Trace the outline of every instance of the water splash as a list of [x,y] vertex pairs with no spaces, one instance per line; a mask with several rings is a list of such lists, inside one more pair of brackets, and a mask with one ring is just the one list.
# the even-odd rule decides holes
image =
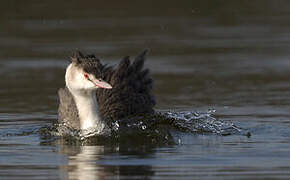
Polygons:
[[192,111],[180,112],[165,112],[164,114],[169,117],[174,119],[173,124],[177,127],[185,131],[188,131],[194,133],[212,133],[220,135],[227,135],[238,134],[243,135],[250,136],[250,133],[248,131],[238,127],[232,122],[229,122],[217,119],[218,118],[213,117],[213,113],[217,112],[215,111],[217,110],[211,109],[206,112],[196,112]]
[[78,140],[84,140],[91,137],[98,136],[110,136],[111,132],[111,129],[107,128],[103,128],[101,131],[99,127],[94,127],[84,130],[82,130],[74,129],[68,126],[64,123],[60,124],[59,124],[52,128],[52,130],[50,133],[51,135],[58,136],[73,137]]
[[199,134],[203,134],[230,135],[234,134],[239,135],[251,136],[247,130],[238,127],[232,122],[220,120],[214,117],[215,109],[211,109],[206,112],[185,111],[179,112],[170,111],[149,115],[129,117],[125,119],[114,121],[112,121],[104,131],[100,132],[98,128],[94,128],[84,131],[73,129],[65,124],[58,124],[54,131],[50,130],[50,134],[54,136],[67,137],[73,140],[86,141],[93,138],[107,138],[106,142],[114,141],[118,143],[122,141],[122,143],[132,143],[132,139],[136,139],[133,141],[146,141],[151,138],[152,142],[169,142],[172,138],[171,134],[177,131]]

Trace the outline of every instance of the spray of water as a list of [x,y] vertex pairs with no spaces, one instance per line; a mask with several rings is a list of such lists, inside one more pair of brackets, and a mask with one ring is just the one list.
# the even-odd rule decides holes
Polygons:
[[83,141],[89,138],[98,136],[114,138],[126,137],[126,139],[131,138],[135,136],[142,136],[146,138],[150,138],[165,141],[170,139],[170,133],[169,129],[177,131],[199,134],[232,135],[234,134],[239,135],[244,135],[249,136],[250,134],[247,130],[237,127],[234,123],[227,121],[220,120],[214,117],[215,110],[211,109],[206,112],[201,112],[187,111],[179,112],[169,111],[147,116],[133,117],[115,121],[111,121],[109,128],[103,130],[102,132],[98,131],[99,128],[92,128],[85,131],[77,130],[69,128],[66,124],[59,124],[55,130],[50,132],[53,136],[70,137]]

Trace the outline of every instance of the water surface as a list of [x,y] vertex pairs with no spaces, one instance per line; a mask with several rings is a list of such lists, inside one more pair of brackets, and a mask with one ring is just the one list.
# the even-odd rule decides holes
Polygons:
[[[289,26],[290,14],[288,1],[198,1],[171,2],[159,1],[146,1],[138,3],[134,1],[110,2],[87,1],[86,3],[79,1],[63,2],[55,1],[39,2],[30,0],[23,2],[9,1],[1,3],[0,56],[0,179],[179,179],[289,179],[290,159],[290,114],[289,110],[290,106],[290,41]],[[64,72],[72,51],[78,49],[95,54],[109,64],[115,64],[125,55],[135,56],[145,48],[151,49],[146,66],[151,69],[155,82],[154,93],[157,99],[156,110],[195,111],[205,112],[209,109],[216,109],[215,117],[250,130],[252,135],[250,138],[240,135],[223,136],[214,134],[201,134],[179,133],[180,142],[175,145],[160,146],[108,145],[69,145],[62,141],[46,142],[37,132],[39,128],[50,125],[51,121],[57,118],[57,89],[64,86]]]

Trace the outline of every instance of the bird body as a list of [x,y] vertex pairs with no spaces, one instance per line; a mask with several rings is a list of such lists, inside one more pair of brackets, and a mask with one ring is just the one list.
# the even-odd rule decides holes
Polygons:
[[67,67],[65,76],[66,86],[65,88],[61,88],[58,92],[60,100],[58,122],[75,129],[86,130],[92,128],[96,129],[101,132],[108,128],[108,119],[118,120],[129,116],[141,114],[153,114],[154,112],[153,108],[155,104],[155,99],[152,94],[153,82],[149,70],[144,68],[144,63],[147,51],[145,49],[131,64],[129,57],[127,56],[123,58],[117,67],[104,65],[93,55],[84,55],[78,51],[72,58],[72,63]]

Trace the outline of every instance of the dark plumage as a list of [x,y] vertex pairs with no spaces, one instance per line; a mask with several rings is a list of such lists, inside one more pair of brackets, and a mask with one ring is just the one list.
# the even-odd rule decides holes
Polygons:
[[86,72],[90,74],[94,74],[96,77],[103,78],[103,76],[104,66],[101,64],[99,59],[95,57],[96,56],[92,54],[88,55],[83,55],[80,51],[76,51],[72,57],[71,58],[72,62],[76,63],[75,64]]
[[[97,78],[99,77],[103,79],[107,82],[112,85],[113,89],[97,89],[96,93],[97,95],[98,109],[103,119],[109,119],[118,120],[130,116],[140,114],[150,114],[154,113],[155,98],[152,94],[153,81],[150,74],[149,70],[144,68],[144,63],[147,52],[147,49],[138,56],[135,59],[131,64],[129,56],[123,58],[117,67],[109,66],[101,64],[100,60],[93,55],[84,55],[79,52],[72,57],[72,61],[74,62],[86,72],[94,74]],[[67,88],[60,88],[59,93],[60,102],[59,109],[59,121],[68,123],[68,125],[74,128],[79,128],[79,126],[77,110],[73,97]],[[66,115],[70,112],[72,112],[70,115]]]
[[58,90],[59,100],[58,118],[58,122],[54,122],[55,124],[59,123],[64,124],[69,127],[76,128],[74,129],[78,129],[80,128],[80,124],[78,112],[77,108],[72,95],[66,86],[65,88],[61,88]]

